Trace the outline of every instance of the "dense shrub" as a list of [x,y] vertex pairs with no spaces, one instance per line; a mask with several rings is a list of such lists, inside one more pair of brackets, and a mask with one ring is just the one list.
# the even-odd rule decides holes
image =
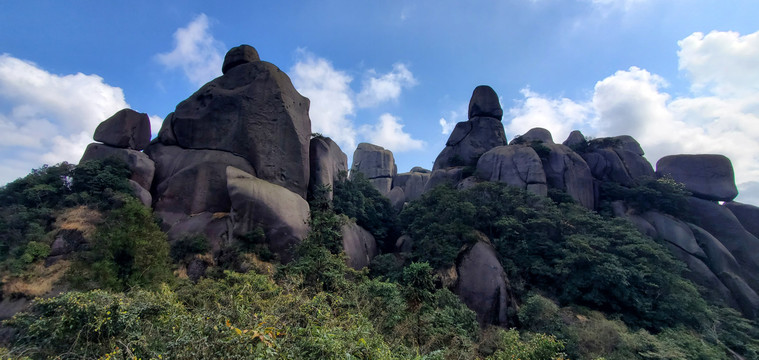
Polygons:
[[664,177],[657,179],[649,178],[639,179],[635,185],[631,187],[626,187],[614,182],[602,182],[600,195],[602,212],[611,212],[608,208],[610,202],[617,200],[622,200],[629,206],[641,213],[651,210],[654,210],[682,218],[687,218],[687,197],[691,195],[685,188],[683,184],[677,182],[670,177]]
[[392,247],[396,238],[400,235],[398,219],[395,211],[387,198],[381,195],[377,189],[368,181],[362,173],[357,172],[350,181],[344,172],[339,180],[335,182],[333,204],[335,212],[356,219],[356,223],[371,233],[375,238],[380,248],[388,250]]

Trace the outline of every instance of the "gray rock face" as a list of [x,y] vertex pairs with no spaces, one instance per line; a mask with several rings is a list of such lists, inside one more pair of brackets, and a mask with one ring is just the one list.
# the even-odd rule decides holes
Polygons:
[[[310,158],[310,170],[309,191],[313,192],[318,186],[327,185],[332,189],[334,188],[334,183],[337,179],[338,175],[341,171],[347,171],[347,156],[341,150],[337,144],[329,138],[322,138],[316,137],[311,139],[309,152]],[[330,191],[327,198],[332,199],[333,192]]]
[[239,169],[229,166],[226,170],[229,196],[232,202],[234,230],[235,236],[243,236],[260,227],[264,231],[269,248],[272,252],[278,255],[283,262],[287,262],[292,259],[291,248],[302,241],[308,234],[309,207],[307,202],[297,194],[285,188],[260,179]]
[[180,220],[187,216],[204,212],[216,213],[229,211],[231,203],[227,190],[227,177],[226,166],[233,166],[251,174],[255,174],[255,170],[246,159],[224,151],[184,149],[176,146],[165,146],[161,144],[153,144],[144,151],[155,161],[156,173],[153,189],[153,197],[155,210],[162,218],[165,224],[170,227]]
[[661,158],[656,165],[656,175],[660,176],[670,175],[674,180],[683,183],[688,191],[692,192],[694,196],[707,200],[720,201],[729,201],[735,198],[738,193],[735,182],[732,164],[728,158],[722,155],[702,154],[704,155],[672,155]]
[[747,204],[736,202],[727,202],[723,205],[730,210],[740,222],[746,230],[756,237],[759,237],[759,207]]
[[412,201],[418,199],[423,194],[425,187],[431,176],[431,172],[428,169],[423,172],[419,171],[413,171],[413,168],[411,172],[397,174],[393,180],[393,191],[397,188],[402,189],[404,196],[403,201],[406,202]]
[[687,253],[700,259],[706,259],[706,254],[699,246],[691,229],[688,225],[678,220],[671,216],[653,211],[649,211],[641,216],[655,228],[658,235],[665,240],[681,249]]
[[469,105],[468,116],[469,120],[476,117],[488,117],[500,120],[502,119],[503,113],[498,97],[494,90],[489,86],[481,85],[474,89]]
[[142,150],[149,144],[151,135],[150,123],[148,115],[144,113],[139,113],[130,109],[124,109],[117,112],[112,116],[99,124],[94,133],[94,140],[111,146],[136,150]]
[[565,191],[581,205],[589,209],[595,208],[595,194],[592,175],[589,167],[582,157],[564,145],[543,143],[543,146],[549,147],[550,151],[547,157],[541,159],[546,178],[547,185],[551,188],[561,189]]
[[[541,142],[549,144],[554,144],[554,142],[551,133],[547,129],[541,128],[533,128],[526,133],[519,137],[517,140],[529,143],[535,141]],[[511,141],[514,143],[517,139]]]
[[142,187],[149,190],[153,181],[155,170],[155,164],[145,153],[135,150],[122,148],[118,148],[96,143],[90,143],[87,147],[79,163],[91,160],[103,160],[110,157],[114,157],[125,162],[131,172],[130,179],[136,182]]
[[243,64],[260,61],[259,55],[256,49],[251,46],[247,45],[240,45],[229,50],[225,56],[224,61],[222,67],[222,73],[225,74],[232,68]]
[[546,196],[547,192],[546,177],[541,160],[535,151],[530,146],[514,145],[500,146],[492,149],[481,156],[477,164],[476,176],[488,181],[501,182],[524,189],[528,189],[540,195]]
[[393,177],[397,174],[397,169],[392,152],[376,145],[365,143],[360,143],[354,153],[353,158],[353,163],[351,169],[351,180],[355,177],[357,172],[361,173],[379,190],[382,195],[387,196],[392,188]]
[[174,113],[172,112],[165,117],[163,121],[157,137],[158,142],[164,145],[177,145],[177,141],[173,131],[173,125]]
[[129,184],[135,196],[141,203],[147,207],[152,207],[152,196],[148,189],[146,189],[141,186],[136,182],[130,179]]
[[375,239],[371,233],[356,224],[352,222],[341,227],[343,247],[348,258],[347,260],[348,266],[358,270],[368,266],[371,261],[378,253],[378,248]]
[[451,134],[445,148],[437,157],[433,166],[433,171],[436,170],[456,166],[475,166],[480,156],[495,147],[507,145],[505,134],[501,121],[495,118],[489,117],[475,117],[468,121],[458,123]]
[[693,197],[688,197],[688,205],[691,213],[695,218],[695,225],[700,227],[719,240],[735,258],[743,271],[746,281],[755,291],[759,290],[759,252],[755,251],[759,248],[759,239],[745,230],[738,219],[725,207],[714,202]]
[[256,170],[256,177],[284,187],[305,198],[309,179],[309,143],[311,131],[308,113],[309,101],[295,90],[288,76],[273,64],[261,61],[254,61],[229,68],[224,75],[208,83],[187,99],[178,105],[171,120],[171,130],[178,146],[189,149],[218,150],[235,154],[249,161]]
[[508,280],[498,259],[494,247],[485,241],[479,241],[470,248],[464,251],[459,257],[457,263],[458,281],[455,290],[462,302],[477,314],[477,318],[481,328],[487,325],[508,326],[507,314],[510,298]]
[[567,139],[563,142],[563,145],[573,148],[580,146],[585,143],[587,143],[587,142],[584,135],[578,130],[573,130],[569,135]]
[[168,241],[172,244],[184,237],[198,235],[204,236],[212,253],[217,253],[225,243],[230,243],[232,232],[232,220],[227,212],[218,212],[214,213],[208,212],[203,212],[195,214],[183,216],[172,225],[167,231]]
[[690,270],[684,274],[686,278],[701,286],[707,290],[707,297],[711,300],[724,300],[728,306],[737,308],[738,304],[735,300],[732,293],[701,259],[697,258],[678,247],[667,242],[667,247],[674,256],[685,263]]
[[651,164],[643,157],[644,153],[637,141],[633,138],[629,136],[618,136],[616,137],[598,139],[592,143],[589,149],[582,156],[590,168],[594,177],[599,180],[616,182],[626,186],[633,186],[637,180],[644,178],[653,178],[655,174]]
[[451,167],[432,171],[430,178],[425,186],[424,192],[431,190],[440,185],[446,184],[454,186],[463,179],[463,167]]

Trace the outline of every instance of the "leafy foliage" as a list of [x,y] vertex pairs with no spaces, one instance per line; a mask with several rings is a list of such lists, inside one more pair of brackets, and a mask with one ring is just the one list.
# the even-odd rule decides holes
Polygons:
[[373,234],[380,248],[388,249],[393,245],[393,241],[400,235],[398,219],[396,214],[388,199],[380,194],[378,190],[366,179],[362,173],[358,172],[348,181],[346,174],[342,173],[339,180],[335,182],[333,204],[335,212],[356,219],[356,223]]
[[658,179],[648,178],[639,180],[635,186],[631,187],[626,187],[614,182],[604,182],[601,186],[601,197],[602,207],[608,207],[611,201],[620,200],[624,200],[626,204],[641,213],[651,210],[655,210],[664,213],[680,217],[687,217],[688,212],[687,207],[687,197],[692,194],[686,190],[684,185],[675,181],[670,177],[666,176]]

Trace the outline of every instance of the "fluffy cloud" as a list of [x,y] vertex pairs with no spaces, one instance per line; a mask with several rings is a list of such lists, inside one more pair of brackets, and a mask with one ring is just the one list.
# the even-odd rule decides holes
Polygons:
[[365,125],[361,127],[361,131],[369,141],[374,144],[379,145],[394,152],[402,152],[410,150],[415,150],[422,149],[425,145],[424,141],[413,139],[410,134],[403,132],[404,125],[400,123],[400,119],[388,113],[380,115],[378,122],[374,125]]
[[552,99],[532,91],[527,87],[520,91],[525,98],[517,102],[516,106],[508,110],[511,119],[505,127],[507,136],[513,136],[523,134],[534,127],[541,127],[550,131],[557,143],[563,141],[573,129],[577,129],[585,126],[592,112],[587,103],[578,103],[566,98]]
[[[666,92],[668,84],[662,77],[636,67],[619,71],[597,83],[590,102],[576,102],[566,99],[554,99],[524,91],[525,99],[508,112],[513,116],[510,127],[522,126],[521,130],[534,126],[546,127],[554,133],[566,130],[566,122],[585,131],[587,135],[600,136],[631,135],[639,141],[646,152],[646,156],[653,164],[664,155],[685,153],[715,153],[727,155],[732,161],[741,194],[737,200],[759,204],[759,181],[759,102],[759,32],[743,36],[732,32],[712,32],[707,35],[695,33],[680,41],[679,61],[681,69],[691,81],[692,95],[675,97]],[[571,110],[561,111],[562,104]]]
[[16,58],[4,53],[0,58],[0,147],[3,155],[0,179],[2,184],[27,174],[32,168],[40,166],[44,163],[53,164],[61,161],[78,162],[95,129],[99,123],[120,109],[128,107],[122,89],[108,85],[100,76],[82,74],[58,75],[47,72],[33,63]]
[[200,14],[184,28],[179,28],[174,34],[175,46],[172,51],[156,55],[156,59],[169,69],[181,68],[188,79],[195,85],[202,85],[220,75],[222,64],[223,44],[215,39],[209,32],[209,18],[204,14]]
[[299,50],[299,60],[290,71],[291,77],[294,85],[299,92],[310,99],[310,117],[312,121],[312,131],[320,133],[330,137],[343,149],[355,149],[357,143],[355,130],[351,118],[355,113],[355,109],[352,92],[350,86],[352,78],[344,72],[336,70],[331,63],[325,59],[317,57],[303,50]]
[[413,75],[404,64],[397,63],[393,65],[393,70],[385,74],[380,75],[374,70],[370,70],[370,76],[364,83],[362,88],[357,97],[357,102],[360,107],[370,107],[375,106],[386,101],[397,99],[400,95],[403,88],[408,88],[418,84]]
[[357,130],[355,119],[357,108],[379,105],[384,102],[396,99],[400,96],[402,89],[416,83],[413,75],[404,65],[396,64],[391,72],[384,74],[378,74],[372,70],[368,73],[369,79],[364,83],[361,91],[357,93],[352,90],[351,85],[353,78],[344,71],[337,70],[330,62],[300,48],[298,52],[298,60],[290,71],[292,81],[297,90],[311,100],[310,115],[313,131],[330,137],[345,151],[349,153],[356,148],[359,138],[398,151],[417,149],[421,148],[422,141],[413,139],[411,135],[402,131],[403,126],[398,119],[389,114],[383,114],[375,125],[364,125]]

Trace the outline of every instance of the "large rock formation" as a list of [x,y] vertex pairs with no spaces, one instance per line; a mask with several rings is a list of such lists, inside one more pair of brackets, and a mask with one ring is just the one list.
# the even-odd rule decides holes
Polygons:
[[661,158],[656,165],[656,173],[660,176],[670,175],[675,181],[683,183],[688,191],[692,192],[694,196],[707,200],[720,201],[729,201],[735,198],[738,193],[735,182],[732,164],[728,158],[722,155],[703,154],[701,155],[672,155]]
[[360,143],[354,153],[353,158],[353,163],[351,167],[351,179],[355,178],[357,173],[362,173],[379,191],[382,195],[387,196],[392,188],[393,178],[397,173],[397,169],[392,152],[379,146],[367,143]]
[[455,290],[461,300],[465,304],[477,314],[477,319],[481,327],[488,325],[508,326],[508,308],[513,305],[508,279],[497,257],[496,251],[488,241],[484,234],[479,233],[480,240],[462,252],[457,261],[457,271],[458,279]]
[[501,182],[530,191],[543,196],[547,195],[546,177],[541,160],[533,148],[528,146],[516,145],[511,145],[507,146],[500,146],[492,149],[481,156],[477,164],[476,176],[486,181]]
[[476,88],[473,93],[469,106],[469,120],[457,123],[447,142],[446,146],[436,159],[432,171],[457,166],[475,166],[480,156],[494,147],[508,145],[501,120],[503,113],[497,95],[492,88],[483,85]]
[[98,125],[93,136],[94,140],[111,146],[136,150],[142,150],[149,144],[151,135],[150,121],[148,115],[144,113],[139,113],[130,109],[122,109]]
[[[636,184],[636,181],[646,178],[653,178],[655,174],[651,164],[643,157],[644,153],[637,141],[629,136],[619,136],[615,137],[603,138],[596,139],[587,144],[587,150],[581,154],[583,158],[591,170],[593,177],[601,181],[609,181],[618,183],[627,186],[632,186]],[[571,142],[577,144],[580,140],[576,138]]]
[[405,203],[418,199],[425,192],[425,187],[430,178],[431,174],[429,170],[418,167],[413,167],[410,172],[397,174],[393,179],[393,186],[388,196],[394,208],[400,211]]
[[740,222],[746,230],[756,237],[759,237],[759,207],[747,204],[736,202],[727,202],[723,205],[730,210]]
[[[309,179],[309,145],[310,135],[309,100],[296,91],[287,75],[274,65],[249,56],[233,56],[235,65],[227,68],[225,74],[208,83],[177,106],[166,131],[172,133],[177,145],[183,148],[226,151],[246,159],[255,169],[258,178],[284,187],[305,198]],[[246,53],[244,49],[234,48],[229,53]]]
[[155,168],[154,162],[144,153],[136,150],[125,148],[118,148],[102,144],[94,143],[90,143],[87,147],[79,163],[91,160],[103,160],[110,157],[116,158],[126,163],[131,173],[130,179],[134,181],[142,187],[146,189],[150,189],[154,178]]
[[254,231],[258,228],[263,230],[270,250],[277,255],[284,263],[292,258],[291,248],[307,237],[308,229],[309,207],[307,202],[297,194],[281,186],[265,181],[232,166],[226,168],[227,187],[232,204],[233,222],[233,230],[235,235],[241,237]]
[[310,158],[310,169],[309,192],[313,193],[316,188],[320,186],[329,186],[330,190],[327,197],[332,200],[334,183],[338,178],[339,172],[347,172],[347,156],[334,141],[327,137],[313,137],[310,142],[309,154]]
[[343,249],[347,257],[348,266],[358,270],[368,266],[371,261],[379,252],[377,244],[373,235],[353,222],[349,222],[341,227]]

